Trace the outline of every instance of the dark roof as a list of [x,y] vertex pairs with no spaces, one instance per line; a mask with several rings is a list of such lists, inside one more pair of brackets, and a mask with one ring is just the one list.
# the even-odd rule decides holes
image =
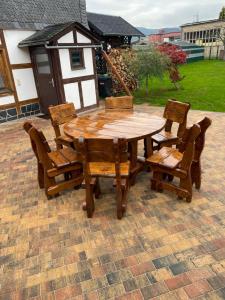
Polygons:
[[69,22],[78,22],[82,24],[88,28],[87,18],[86,11],[86,4],[85,0],[0,0],[0,28],[5,29],[24,29],[39,30],[44,28],[45,26]]
[[213,20],[200,21],[196,22],[188,23],[182,25],[179,27],[184,27],[189,26],[198,25],[210,23],[223,22],[223,21],[225,22],[224,20],[217,19],[213,19]]
[[88,23],[90,28],[98,34],[102,36],[144,36],[144,34],[134,27],[132,25],[122,18],[118,16],[107,15],[101,14],[91,13],[87,13]]
[[68,23],[58,24],[45,27],[45,28],[39,31],[38,31],[29,37],[20,42],[18,46],[20,47],[24,47],[38,45],[42,45],[51,42],[55,37],[59,38],[70,30],[74,28],[80,29],[83,32],[94,41],[98,41],[96,39],[89,30],[79,23],[75,22],[70,22]]

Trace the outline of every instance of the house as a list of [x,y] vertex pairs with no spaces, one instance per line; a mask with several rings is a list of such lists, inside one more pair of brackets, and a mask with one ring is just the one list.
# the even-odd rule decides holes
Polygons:
[[172,32],[165,32],[164,30],[160,30],[159,32],[155,34],[151,34],[148,36],[150,44],[151,43],[158,43],[169,42],[176,41],[181,39],[181,33],[180,31]]
[[102,14],[92,13],[88,12],[87,14],[88,22],[90,29],[98,38],[103,44],[103,47],[106,49],[108,43],[112,48],[116,48],[126,46],[130,46],[132,37],[138,37],[136,38],[144,37],[144,34],[137,29],[121,17],[119,16],[115,16]]
[[66,0],[62,1],[58,0],[51,1],[39,0],[37,1],[9,0],[0,2],[0,122],[3,122],[39,113],[48,113],[48,106],[68,102],[73,102],[78,111],[89,109],[98,105],[98,92],[95,62],[95,49],[100,46],[99,42],[90,31],[88,25],[85,0]]
[[183,41],[192,43],[206,47],[205,48],[205,58],[218,58],[224,50],[223,44],[219,36],[225,36],[225,20],[214,19],[212,20],[200,21],[181,25],[181,33]]

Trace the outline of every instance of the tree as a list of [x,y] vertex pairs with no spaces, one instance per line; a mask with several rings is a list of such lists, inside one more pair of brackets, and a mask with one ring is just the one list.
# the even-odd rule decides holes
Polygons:
[[220,14],[219,15],[219,20],[225,20],[225,8],[224,6],[221,10]]
[[168,66],[168,68],[170,79],[178,90],[179,86],[178,82],[184,79],[181,76],[179,72],[178,66],[182,64],[186,63],[187,56],[185,52],[179,47],[178,46],[167,43],[161,44],[163,45],[158,46],[158,50],[166,55],[170,58]]
[[224,48],[224,50],[221,50],[223,54],[222,60],[223,58],[225,61],[225,27],[221,27],[223,28],[217,28],[217,32],[216,37],[218,41],[219,39],[222,43]]
[[169,62],[169,58],[155,48],[150,46],[146,48],[142,48],[139,50],[133,51],[133,55],[125,56],[124,59],[128,68],[130,72],[132,72],[139,81],[144,80],[145,80],[146,90],[146,96],[149,96],[150,89],[149,88],[149,79],[153,78],[154,77],[162,78],[167,68]]

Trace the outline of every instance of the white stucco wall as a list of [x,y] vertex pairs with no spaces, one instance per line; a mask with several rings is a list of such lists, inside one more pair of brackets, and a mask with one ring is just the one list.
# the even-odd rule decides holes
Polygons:
[[4,35],[7,48],[10,62],[12,64],[17,64],[30,63],[31,61],[29,51],[27,47],[25,48],[18,48],[18,43],[35,33],[35,31],[14,30],[4,30]]
[[72,83],[68,84],[64,84],[64,88],[65,94],[66,102],[70,103],[70,102],[74,103],[76,109],[80,109],[81,108],[80,99],[78,84],[79,83]]
[[[19,42],[33,34],[36,31],[12,30],[4,30],[4,36],[9,57],[10,64],[22,64],[31,63],[31,60],[29,50],[27,47],[23,48],[18,47]],[[32,68],[28,68],[24,69],[15,69],[12,71],[18,97],[18,101],[24,101],[36,98],[38,98],[37,91],[35,83],[34,76]],[[14,103],[14,98],[10,97],[10,103]],[[1,100],[0,100],[1,104],[3,104]]]
[[86,37],[77,31],[76,34],[77,32],[77,42],[80,43],[91,43],[91,40]]
[[15,99],[13,95],[9,95],[9,96],[0,97],[0,111],[1,109],[1,105],[12,104],[10,103],[15,103]]
[[80,77],[82,76],[93,75],[94,73],[93,63],[92,54],[92,50],[89,48],[85,49],[84,50],[84,61],[85,67],[84,69],[76,70],[72,70],[71,67],[69,54],[69,50],[67,49],[61,49],[59,50],[60,62],[61,66],[62,74],[63,79],[70,78]]
[[97,103],[96,92],[95,84],[95,80],[94,79],[92,80],[83,81],[81,84],[82,86],[83,99],[84,103],[84,107],[90,106],[95,104]]
[[58,38],[58,43],[74,43],[74,40],[73,31],[72,31],[68,33],[63,36],[59,39]]
[[26,68],[28,69],[19,69],[13,70],[13,75],[15,83],[19,101],[23,101],[31,99],[38,98],[33,72],[34,71],[30,68]]

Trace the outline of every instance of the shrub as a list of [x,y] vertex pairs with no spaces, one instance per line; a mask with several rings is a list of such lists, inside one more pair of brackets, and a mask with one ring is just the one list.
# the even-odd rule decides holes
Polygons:
[[147,48],[142,48],[139,50],[133,51],[133,54],[128,56],[129,55],[124,55],[124,60],[130,72],[134,74],[136,78],[140,81],[144,79],[145,80],[146,88],[146,96],[150,95],[149,94],[149,81],[152,77],[156,77],[161,78],[163,77],[165,71],[167,70],[170,59],[154,47],[149,47]]

